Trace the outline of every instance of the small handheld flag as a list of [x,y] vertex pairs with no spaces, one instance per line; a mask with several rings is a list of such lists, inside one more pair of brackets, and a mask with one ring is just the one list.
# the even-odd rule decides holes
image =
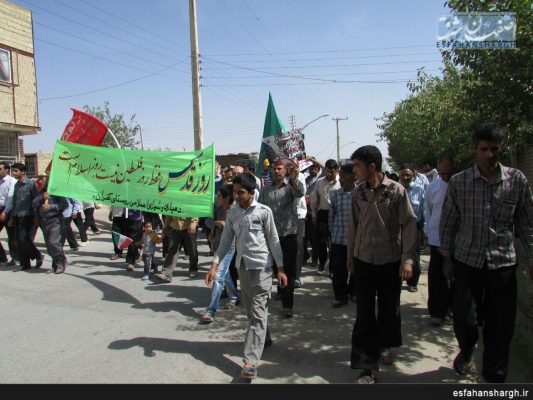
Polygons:
[[129,247],[129,245],[134,242],[133,241],[132,239],[117,232],[113,231],[112,233],[112,237],[114,242],[119,249],[123,250]]

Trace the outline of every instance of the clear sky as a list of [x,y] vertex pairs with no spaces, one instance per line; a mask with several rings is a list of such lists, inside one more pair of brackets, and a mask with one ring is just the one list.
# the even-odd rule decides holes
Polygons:
[[[305,128],[307,153],[323,160],[336,157],[336,127],[332,117],[349,118],[340,122],[341,158],[347,158],[359,145],[376,144],[386,155],[386,144],[377,141],[376,118],[393,109],[395,104],[408,95],[406,81],[415,80],[417,69],[423,67],[432,75],[440,74],[441,57],[435,46],[438,16],[450,13],[441,0],[197,0],[200,53],[202,57],[202,89],[204,145],[215,143],[218,154],[259,151],[268,97],[271,91],[278,115],[288,129],[291,125],[289,116],[295,115],[298,128],[324,114],[330,114]],[[72,115],[69,107],[100,106],[109,101],[112,112],[136,116],[136,120],[143,128],[145,144],[152,149],[168,147],[180,151],[193,149],[193,133],[188,0],[12,0],[12,2],[33,11],[40,125],[43,129],[38,135],[24,137],[26,152],[50,151]]]

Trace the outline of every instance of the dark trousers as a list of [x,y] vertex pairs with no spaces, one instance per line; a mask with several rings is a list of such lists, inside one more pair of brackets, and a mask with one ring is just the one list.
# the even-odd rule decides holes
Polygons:
[[312,217],[309,211],[306,218],[305,226],[304,245],[304,260],[307,260],[309,258],[308,247],[309,242],[311,246],[311,257],[313,262],[317,262],[319,257],[319,245],[318,240],[317,229],[312,221]]
[[63,235],[61,239],[61,242],[63,246],[66,240],[71,248],[74,249],[79,247],[79,245],[76,236],[73,231],[72,228],[71,221],[72,223],[72,217],[66,217],[68,218],[64,218],[63,222],[64,226]]
[[[414,262],[413,267],[413,272],[411,278],[405,282],[407,285],[413,287],[417,287],[421,273],[420,256],[420,243],[421,242],[417,241],[416,252],[415,251],[413,262]],[[421,229],[419,229],[418,232],[420,234]]]
[[56,217],[43,219],[41,221],[41,227],[48,253],[52,259],[52,267],[55,272],[58,266],[66,267],[67,260],[63,250],[62,238],[64,235],[64,230],[65,228],[62,215]]
[[335,300],[342,301],[347,301],[349,296],[355,295],[354,284],[354,275],[348,273],[347,266],[347,246],[335,244],[331,243],[330,264],[333,276],[332,282]]
[[86,227],[85,227],[82,214],[83,213],[79,212],[76,214],[76,218],[72,218],[72,220],[76,226],[79,232],[80,236],[81,242],[87,242],[88,240]]
[[[397,347],[402,345],[400,306],[401,280],[399,275],[400,261],[381,265],[370,264],[354,258],[354,279],[357,304],[357,315],[352,334],[351,369],[379,369],[380,348]],[[377,296],[377,318],[376,315],[376,294]]]
[[124,224],[124,235],[132,239],[133,241],[128,247],[126,258],[126,264],[134,264],[137,258],[139,258],[140,254],[139,248],[136,243],[142,239],[143,231],[143,225],[142,220],[135,220],[125,219]]
[[516,314],[517,288],[516,277],[516,266],[489,270],[485,264],[482,269],[474,268],[460,262],[454,261],[455,286],[454,290],[453,307],[454,331],[461,351],[466,358],[470,359],[474,347],[479,337],[477,320],[480,312],[483,323],[483,337],[484,345],[482,375],[487,382],[504,382],[508,371],[508,364],[510,343],[514,333]]
[[[125,235],[125,218],[121,217],[113,217],[112,222],[112,231]],[[118,248],[112,234],[112,238],[114,249],[114,254],[118,255],[122,255],[123,254],[123,250]]]
[[297,224],[297,247],[296,270],[296,280],[300,280],[301,274],[302,269],[304,261],[304,245],[305,247],[304,241],[305,223],[305,219],[300,219],[299,217]]
[[452,305],[453,293],[453,284],[449,283],[444,276],[443,269],[444,259],[437,246],[430,246],[430,259],[428,271],[428,310],[431,317],[444,318],[447,314]]
[[167,235],[169,238],[169,246],[163,266],[163,271],[167,276],[171,277],[174,269],[176,265],[179,253],[179,249],[182,245],[187,249],[189,257],[189,271],[198,271],[198,255],[196,237],[195,235],[189,235],[188,229],[178,230],[170,229]]
[[[285,308],[292,309],[294,300],[294,285],[296,277],[296,268],[297,246],[297,237],[296,233],[291,235],[287,235],[279,238],[283,256],[283,264],[284,272],[287,276],[288,282],[286,287],[282,289],[278,286],[278,290],[281,295],[282,301],[282,307]],[[277,267],[273,271],[277,271]]]
[[233,284],[236,290],[237,289],[238,271],[235,264],[236,264],[236,258],[237,254],[236,251],[229,266],[229,273],[233,283]]
[[[8,227],[7,224],[8,218],[4,221],[0,221],[0,233],[5,226],[8,239],[8,245],[9,253],[12,259],[15,260],[18,258],[16,251],[16,243],[14,231],[14,227]],[[0,241],[0,262],[4,262],[8,261],[6,252]]]
[[95,208],[89,208],[84,210],[84,211],[85,218],[84,225],[86,232],[89,228],[91,229],[93,233],[99,231],[98,227],[96,225],[94,217]]
[[38,260],[42,259],[42,255],[35,245],[32,236],[32,232],[35,232],[34,221],[34,216],[25,216],[23,217],[14,217],[14,231],[16,239],[19,256],[19,260],[21,267],[31,267],[31,260],[34,259]]
[[[330,237],[328,221],[329,210],[318,210],[317,215],[317,228],[318,234],[319,256],[319,261],[321,266],[325,266],[328,259],[328,252],[330,245]],[[331,271],[331,265],[330,267],[330,273]]]

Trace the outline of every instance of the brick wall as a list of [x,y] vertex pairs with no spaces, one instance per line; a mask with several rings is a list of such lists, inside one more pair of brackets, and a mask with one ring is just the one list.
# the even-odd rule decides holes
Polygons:
[[0,0],[0,14],[2,17],[2,22],[0,25],[0,44],[2,44],[29,53],[33,54],[33,43],[32,20],[32,16],[30,11],[5,0]]

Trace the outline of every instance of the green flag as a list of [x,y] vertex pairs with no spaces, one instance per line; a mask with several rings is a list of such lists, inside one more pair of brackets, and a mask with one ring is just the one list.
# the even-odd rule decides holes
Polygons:
[[119,149],[84,145],[57,140],[54,153],[48,189],[49,193],[55,195],[168,215],[187,217],[209,217],[213,216],[214,192],[214,146],[195,152],[148,151]]
[[270,164],[275,159],[278,152],[274,140],[274,136],[281,136],[285,129],[282,122],[278,118],[270,92],[269,97],[267,110],[265,120],[263,134],[258,163],[256,170],[257,176],[260,176],[263,170],[263,164],[265,159],[268,159]]

